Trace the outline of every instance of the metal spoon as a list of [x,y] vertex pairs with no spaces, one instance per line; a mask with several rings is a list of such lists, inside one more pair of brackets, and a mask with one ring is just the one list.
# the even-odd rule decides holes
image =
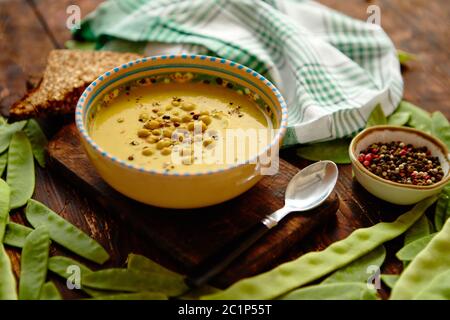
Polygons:
[[198,287],[206,283],[226,268],[231,263],[259,239],[269,230],[274,227],[286,216],[292,212],[302,212],[310,210],[322,204],[328,197],[334,189],[338,176],[338,169],[335,163],[330,161],[320,161],[306,167],[299,172],[292,178],[287,187],[285,194],[285,206],[264,218],[260,222],[241,237],[225,247],[226,248],[206,261],[203,265],[198,268],[196,272],[189,277],[188,282],[191,287]]

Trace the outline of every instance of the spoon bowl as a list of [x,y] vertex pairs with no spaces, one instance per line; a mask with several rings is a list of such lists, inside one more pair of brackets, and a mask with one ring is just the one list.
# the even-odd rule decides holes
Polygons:
[[285,195],[285,205],[294,211],[308,211],[318,206],[326,200],[333,190],[338,177],[338,169],[335,163],[328,161],[320,161],[305,168],[295,175],[288,184]]

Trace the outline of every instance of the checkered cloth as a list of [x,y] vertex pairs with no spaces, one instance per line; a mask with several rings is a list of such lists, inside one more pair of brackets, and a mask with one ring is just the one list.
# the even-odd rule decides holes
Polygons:
[[288,130],[283,145],[329,140],[350,135],[364,127],[371,111],[379,102],[387,116],[394,111],[402,96],[403,86],[399,63],[393,43],[379,26],[350,18],[313,1],[275,0],[111,0],[103,3],[82,22],[81,29],[75,31],[75,36],[79,39],[96,42],[98,49],[136,51],[150,55],[185,53],[209,54],[236,61],[261,73],[273,81],[283,93],[289,107]]

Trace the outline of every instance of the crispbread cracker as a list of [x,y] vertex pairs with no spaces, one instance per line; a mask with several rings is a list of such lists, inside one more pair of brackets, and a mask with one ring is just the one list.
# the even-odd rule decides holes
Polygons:
[[46,68],[42,79],[36,88],[27,93],[23,98],[12,105],[10,109],[10,118],[16,120],[53,114],[68,114],[72,113],[80,96],[86,87],[100,75],[105,72],[117,66],[139,58],[142,56],[131,53],[124,53],[101,51],[61,50],[52,50],[49,55]]

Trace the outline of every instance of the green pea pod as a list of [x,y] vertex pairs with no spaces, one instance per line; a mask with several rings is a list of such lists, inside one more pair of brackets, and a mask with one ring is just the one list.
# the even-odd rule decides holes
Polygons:
[[429,235],[431,234],[430,225],[428,218],[424,215],[419,219],[419,220],[414,223],[412,227],[408,229],[405,233],[404,245],[406,245],[414,241]]
[[45,148],[47,145],[48,141],[45,135],[41,129],[37,121],[33,119],[29,119],[24,129],[24,133],[25,132],[30,142],[32,147],[32,151],[35,158],[41,167],[45,167]]
[[182,279],[163,274],[151,272],[147,272],[125,269],[116,269],[114,268],[97,271],[89,274],[82,278],[82,285],[97,289],[117,291],[136,292],[146,291],[163,293],[169,296],[177,296],[187,291],[188,288]]
[[[16,282],[15,277],[12,270],[11,263],[9,257],[6,252],[3,245],[0,241],[0,300],[17,300],[16,286]],[[0,240],[5,239],[4,238],[7,223],[9,216],[10,188],[4,180],[0,179]]]
[[49,232],[45,226],[40,226],[30,233],[26,240],[22,250],[21,263],[21,269],[19,287],[19,299],[24,300],[39,300],[41,289],[45,282],[47,271],[47,266],[50,242]]
[[[0,300],[17,300],[16,286],[16,282],[15,277],[13,273],[10,260],[1,242],[0,245]],[[7,223],[9,216],[10,194],[10,189],[8,185],[4,180],[0,179],[0,242],[4,239],[5,232]]]
[[438,275],[431,281],[429,285],[425,287],[422,291],[415,296],[414,299],[419,300],[450,300],[450,269],[446,270],[448,271],[443,272]]
[[372,111],[368,119],[366,124],[366,128],[377,125],[383,125],[387,124],[387,119],[380,104],[377,104],[373,110]]
[[412,54],[402,50],[397,50],[397,53],[399,61],[401,65],[405,65],[408,62],[412,60],[416,60],[416,56]]
[[449,122],[445,116],[440,112],[435,112],[431,114],[432,124],[432,134],[442,140],[446,145],[450,150],[450,126]]
[[434,224],[436,231],[440,231],[445,223],[447,221],[446,220],[450,218],[450,186],[446,186],[443,191],[440,195],[436,205],[436,207],[434,219]]
[[21,131],[24,127],[26,125],[26,121],[20,121],[10,124],[5,124],[0,126],[0,153],[2,153],[7,149],[10,144],[12,136],[17,132]]
[[57,288],[53,282],[49,281],[43,285],[40,295],[39,300],[61,300],[62,298]]
[[198,300],[203,296],[215,294],[220,292],[223,291],[219,289],[208,285],[203,285],[203,286],[196,288],[191,289],[191,290],[184,294],[180,296],[177,296],[177,299],[182,300]]
[[322,251],[308,253],[293,261],[282,264],[274,269],[256,276],[239,281],[220,293],[204,297],[204,299],[273,299],[322,277],[352,262],[368,253],[384,243],[397,237],[402,234],[416,221],[424,214],[425,210],[435,202],[438,197],[434,196],[421,201],[410,210],[399,217],[393,222],[382,222],[368,228],[357,229],[346,238],[332,244]]
[[338,283],[331,283],[308,286],[291,292],[281,298],[281,300],[377,300],[376,289],[369,289],[366,283],[353,282],[340,282]]
[[406,112],[410,113],[410,118],[407,124],[412,127],[430,133],[432,124],[430,113],[419,107],[414,105],[413,104],[403,100],[399,104],[396,112]]
[[4,235],[3,243],[7,245],[19,248],[22,248],[25,242],[26,238],[26,237],[34,230],[30,228],[16,223],[10,222],[9,222],[6,227],[5,237]]
[[[172,271],[145,257],[141,255],[131,253],[128,255],[127,262],[127,269],[131,270],[163,274],[174,277],[180,279],[184,281],[185,277],[182,275]],[[190,290],[190,291],[182,296],[179,296],[178,299],[185,300],[197,300],[201,296],[218,292],[221,290],[204,284],[204,286]]]
[[6,167],[8,158],[8,154],[9,153],[5,152],[0,155],[0,177],[2,177],[4,172],[5,172]]
[[386,251],[383,245],[379,247],[360,258],[356,260],[344,267],[336,271],[324,280],[322,283],[345,282],[343,283],[352,282],[361,282],[366,283],[370,275],[367,271],[370,266],[374,266],[381,267],[384,261],[386,255]]
[[443,228],[416,257],[403,272],[393,290],[390,299],[405,300],[412,299],[419,293],[426,288],[429,283],[439,274],[448,270],[450,266],[450,256],[449,252],[450,244],[450,218],[445,224]]
[[[88,274],[94,272],[84,265],[70,258],[62,256],[54,256],[49,258],[48,265],[48,269],[52,272],[56,274],[65,279],[67,279],[74,274],[72,274],[69,268],[74,266],[78,267],[79,275],[81,278]],[[108,291],[104,291],[91,289],[81,285],[80,289],[92,297],[95,297],[104,295],[113,294],[112,292]]]
[[14,274],[12,268],[11,262],[8,255],[5,250],[2,244],[0,244],[0,300],[17,300],[16,286],[16,282]]
[[91,269],[82,264],[77,261],[67,257],[61,256],[54,256],[49,258],[48,263],[48,269],[54,273],[66,279],[71,275],[68,271],[69,266],[77,266],[80,271],[80,277],[93,272]]
[[87,259],[97,263],[102,264],[109,259],[109,255],[101,245],[82,231],[64,219],[41,203],[32,199],[30,199],[25,210],[26,217],[30,224],[35,228],[44,225],[48,228],[51,239],[67,249]]
[[92,50],[96,50],[96,42],[82,41],[84,42],[73,40],[69,40],[65,42],[65,46],[67,49],[76,50],[86,50],[90,51]]
[[168,298],[165,294],[153,292],[141,292],[137,293],[126,293],[109,295],[105,295],[92,298],[94,300],[168,300]]
[[425,248],[435,235],[436,234],[431,234],[416,240],[409,243],[397,252],[396,255],[397,258],[402,261],[412,261],[415,257],[419,253]]
[[[127,264],[127,268],[131,270],[164,274],[180,279],[186,278],[182,275],[172,271],[141,255],[131,253],[128,255]],[[204,285],[204,286],[190,290],[189,292],[183,295],[178,297],[178,299],[185,300],[198,300],[199,297],[205,295],[219,292],[221,290],[208,285]]]
[[3,242],[4,237],[6,229],[6,226],[9,218],[10,196],[10,189],[7,183],[2,179],[0,179],[0,242]]
[[408,112],[396,112],[389,116],[388,119],[387,124],[390,125],[403,126],[407,124],[411,116],[412,115]]
[[395,285],[395,284],[398,280],[400,276],[395,274],[382,274],[381,277],[381,279],[385,284],[387,286],[392,290]]
[[25,205],[28,199],[30,199],[34,191],[35,183],[35,177],[34,164],[31,145],[25,133],[21,132],[18,132],[13,135],[8,153],[7,182],[11,189],[11,209],[17,208]]
[[184,278],[184,276],[172,271],[141,255],[131,253],[128,255],[127,262],[127,268],[131,270],[141,271],[146,272],[160,273],[162,274],[171,275],[175,277]]
[[330,141],[321,142],[300,146],[297,150],[297,155],[305,159],[313,161],[326,160],[330,160],[340,164],[347,164],[351,163],[348,153],[348,148],[352,139],[342,138],[344,139],[337,139]]

